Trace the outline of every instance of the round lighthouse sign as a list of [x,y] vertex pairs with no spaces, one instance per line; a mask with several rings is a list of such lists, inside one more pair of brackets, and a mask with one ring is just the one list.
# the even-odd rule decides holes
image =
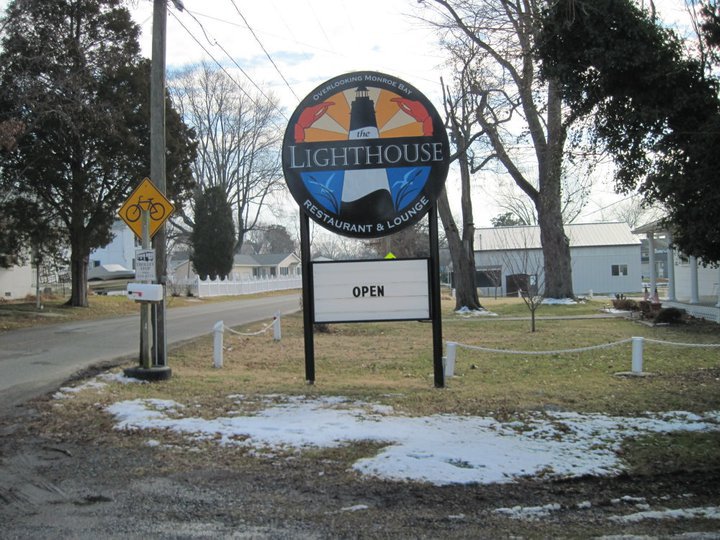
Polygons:
[[411,85],[395,77],[377,72],[355,72],[336,77],[320,85],[303,100],[292,115],[284,137],[282,163],[288,188],[301,209],[320,225],[336,233],[351,237],[374,238],[392,234],[419,221],[427,212],[443,188],[449,167],[449,144],[442,119],[427,98]]

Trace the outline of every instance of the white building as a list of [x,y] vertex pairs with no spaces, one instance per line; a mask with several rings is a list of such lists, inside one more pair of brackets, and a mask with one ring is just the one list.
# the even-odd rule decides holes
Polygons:
[[13,266],[9,268],[0,268],[0,294],[2,299],[7,300],[13,300],[22,299],[30,295],[35,295],[36,291],[34,285],[34,271],[30,263],[17,266]]
[[[696,257],[679,253],[673,248],[671,232],[659,220],[640,227],[632,232],[646,235],[650,246],[649,256],[654,259],[656,251],[656,239],[660,237],[668,239],[667,262],[668,278],[666,298],[662,299],[664,307],[678,307],[685,310],[691,315],[711,320],[720,323],[720,267],[705,267],[700,264]],[[653,271],[650,275],[650,286],[653,291],[657,284],[657,274]],[[655,268],[655,264],[651,264],[649,268]]]
[[[632,232],[626,223],[565,224],[565,232],[570,241],[573,288],[575,295],[630,293],[640,293],[642,285],[640,241]],[[515,295],[519,289],[535,289],[542,293],[544,284],[543,257],[540,240],[540,228],[536,226],[520,226],[479,229],[475,232],[475,258],[478,286],[484,295]]]
[[113,223],[112,230],[113,238],[111,242],[104,247],[93,250],[90,255],[89,269],[102,266],[115,265],[120,266],[128,270],[135,270],[135,251],[139,248],[139,244],[133,231],[121,220],[117,220]]

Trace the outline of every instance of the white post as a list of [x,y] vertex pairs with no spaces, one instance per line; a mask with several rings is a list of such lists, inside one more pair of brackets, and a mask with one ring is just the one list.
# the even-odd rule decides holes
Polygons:
[[281,340],[281,314],[279,311],[274,313],[273,332],[273,338],[276,342]]
[[689,259],[690,266],[691,288],[691,295],[690,304],[699,304],[698,275],[698,267],[697,258],[694,256],[690,256]]
[[223,321],[219,321],[213,326],[214,338],[214,353],[213,357],[214,361],[214,368],[223,368],[223,340],[224,326]]
[[643,351],[644,337],[632,337],[632,373],[639,374],[643,372]]
[[454,369],[456,357],[456,349],[457,343],[453,342],[447,342],[446,349],[446,356],[444,359],[444,371],[445,377],[454,377]]
[[672,243],[672,237],[668,232],[668,248],[667,253],[668,275],[668,301],[672,302],[676,301],[675,278],[675,266],[674,249]]
[[654,233],[650,232],[647,235],[649,252],[650,280],[650,288],[649,292],[651,297],[655,301],[653,297],[657,287],[657,275],[655,259],[655,244]]

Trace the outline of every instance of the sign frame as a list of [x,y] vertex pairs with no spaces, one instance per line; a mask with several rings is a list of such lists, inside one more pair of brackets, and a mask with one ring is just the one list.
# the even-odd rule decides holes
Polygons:
[[[314,288],[313,293],[313,323],[324,323],[386,322],[395,321],[431,321],[430,283],[431,267],[430,257],[416,259],[377,259],[350,261],[332,261],[312,262]],[[344,280],[353,279],[354,272],[363,276],[355,285]],[[394,310],[387,309],[386,303],[393,304]],[[347,308],[351,303],[356,305],[354,309]],[[333,316],[333,313],[344,314],[340,316]]]
[[444,188],[449,168],[450,147],[443,120],[431,102],[412,85],[396,77],[375,71],[361,71],[340,75],[325,82],[307,95],[291,116],[283,139],[282,164],[288,189],[302,211],[322,227],[340,235],[366,239],[387,236],[413,225],[425,216]]

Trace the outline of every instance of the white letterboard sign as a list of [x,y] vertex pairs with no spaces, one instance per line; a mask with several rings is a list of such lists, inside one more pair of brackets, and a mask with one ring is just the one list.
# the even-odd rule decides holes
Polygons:
[[313,263],[312,270],[314,289],[314,323],[408,320],[430,320],[429,269],[429,259],[405,260],[323,262]]

